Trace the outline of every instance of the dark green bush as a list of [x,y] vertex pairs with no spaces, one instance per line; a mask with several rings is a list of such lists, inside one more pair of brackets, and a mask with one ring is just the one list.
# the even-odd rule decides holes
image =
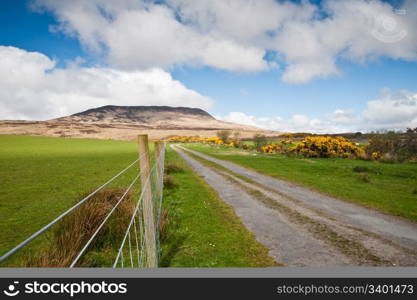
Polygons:
[[356,166],[352,168],[353,172],[363,173],[364,172],[368,172],[371,170],[366,166]]
[[175,183],[173,178],[169,175],[165,175],[164,178],[163,182],[164,186],[164,189],[173,189],[178,187],[179,186]]
[[164,169],[166,174],[179,173],[183,173],[184,171],[184,169],[180,166],[176,164],[172,163],[171,164],[167,164]]

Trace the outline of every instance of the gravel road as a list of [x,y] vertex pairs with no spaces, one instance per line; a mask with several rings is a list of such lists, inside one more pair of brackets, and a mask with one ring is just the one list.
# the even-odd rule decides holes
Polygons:
[[[198,175],[205,179],[208,184],[219,193],[221,199],[232,206],[246,227],[256,235],[258,241],[270,249],[270,255],[278,262],[288,266],[417,266],[417,224],[392,216],[321,194],[301,186],[261,174],[230,162],[224,161],[177,145],[172,148],[180,154]],[[210,167],[196,159],[193,155],[205,160],[219,164],[221,168]]]

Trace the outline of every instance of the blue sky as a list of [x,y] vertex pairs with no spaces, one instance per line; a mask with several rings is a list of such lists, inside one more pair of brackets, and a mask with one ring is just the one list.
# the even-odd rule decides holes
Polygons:
[[[265,28],[255,28],[256,33],[251,36],[238,29],[243,26],[226,21],[213,24],[202,18],[187,19],[187,12],[180,1],[170,1],[144,8],[121,1],[119,7],[106,7],[94,10],[107,1],[94,0],[86,10],[87,1],[74,1],[72,9],[77,13],[77,5],[82,13],[69,14],[68,5],[46,0],[34,1],[4,0],[0,3],[0,46],[11,46],[3,54],[10,62],[20,56],[15,53],[19,50],[28,57],[34,52],[44,56],[42,64],[30,65],[41,70],[43,76],[63,77],[62,73],[77,77],[73,72],[91,73],[93,67],[98,83],[106,77],[105,72],[119,72],[117,77],[132,76],[130,86],[141,85],[150,78],[163,78],[173,90],[171,99],[168,93],[147,95],[147,101],[142,101],[143,89],[130,95],[121,95],[119,100],[117,93],[110,91],[103,102],[84,94],[74,86],[58,93],[51,87],[34,87],[34,92],[39,99],[40,106],[25,98],[19,106],[13,98],[22,99],[24,93],[7,93],[8,100],[0,99],[4,108],[2,118],[47,119],[100,104],[141,105],[184,105],[202,107],[222,119],[278,130],[337,131],[403,128],[417,124],[417,110],[414,116],[417,88],[416,35],[413,30],[416,6],[410,1],[380,1],[372,7],[377,19],[397,18],[391,35],[406,30],[407,35],[395,43],[379,41],[368,34],[356,39],[361,33],[354,23],[343,23],[340,32],[333,33],[332,28],[350,19],[345,7],[340,4],[328,9],[336,1],[282,2],[275,4],[273,0],[266,0],[263,6],[270,5],[276,16],[270,14],[266,6],[253,11],[253,18],[270,18],[272,23],[285,11],[294,15],[276,25],[265,24]],[[108,24],[108,32],[95,25],[93,34],[89,22],[106,9],[121,22]],[[309,14],[312,8],[339,21],[327,29],[325,20],[297,19],[296,14]],[[165,30],[163,21],[167,23],[167,33],[160,40],[150,38],[143,31],[127,33],[140,26]],[[191,1],[196,11],[207,10],[222,17],[231,9],[220,5],[216,7]],[[213,51],[201,54],[205,49],[198,48],[190,50],[182,45],[173,45],[178,39],[194,44],[202,43]],[[308,40],[301,38],[295,47],[291,40],[295,33],[302,35],[302,29],[308,34]],[[63,103],[57,96],[72,102],[74,93],[86,97],[79,103]],[[188,23],[168,19],[171,11],[181,14]],[[357,7],[352,14],[355,18],[366,5],[366,1],[357,0]],[[278,29],[274,34],[278,38],[265,41],[266,34],[274,25]],[[322,41],[323,33],[336,35],[328,41]],[[175,35],[175,39],[169,44],[164,44],[164,38]],[[48,106],[47,113],[36,112],[43,104]],[[396,119],[389,116],[389,108],[395,108]],[[395,9],[406,9],[406,16],[396,13]],[[336,42],[340,36],[346,35],[346,42]],[[250,1],[236,0],[244,7]],[[158,89],[158,82],[152,82],[152,89]],[[19,82],[19,86],[24,90],[26,82]],[[220,48],[226,40],[228,48]],[[223,60],[223,52],[231,55]],[[16,67],[26,63],[19,60]],[[47,67],[49,59],[54,66]],[[46,102],[41,95],[49,97]],[[306,52],[300,51],[305,46]]]

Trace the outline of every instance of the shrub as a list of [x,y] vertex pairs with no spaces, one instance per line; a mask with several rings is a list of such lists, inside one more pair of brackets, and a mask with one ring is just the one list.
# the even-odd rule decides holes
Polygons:
[[271,144],[261,147],[261,151],[265,153],[277,153],[282,151],[282,146],[278,144]]
[[214,137],[204,138],[193,136],[195,137],[185,136],[171,136],[171,137],[164,139],[168,142],[177,143],[196,143],[194,142],[200,143],[215,144],[222,145],[225,143],[217,137]]
[[281,143],[283,145],[291,145],[293,143],[292,140],[282,140]]
[[236,131],[234,132],[233,133],[233,139],[236,140],[240,140],[241,133],[237,131]]
[[172,163],[171,164],[167,164],[164,169],[166,174],[179,173],[183,173],[184,171],[184,169],[180,166],[176,164]]
[[229,139],[231,135],[231,131],[225,130],[220,130],[219,132],[218,130],[216,134],[217,136],[222,142],[226,144],[227,143],[229,142]]
[[267,139],[265,135],[260,134],[256,134],[253,136],[253,140],[255,148],[257,151],[261,151],[261,148],[267,144]]
[[351,169],[355,172],[361,173],[365,172],[369,172],[371,170],[368,167],[364,166],[356,166]]
[[371,155],[370,154],[372,160],[379,160],[381,157],[380,153],[376,152],[372,152]]
[[293,147],[289,149],[290,152],[300,154],[307,157],[321,157],[325,158],[332,157],[355,158],[359,157],[364,151],[354,143],[350,142],[346,139],[342,137],[337,137],[335,138],[327,136],[320,136],[314,137],[313,136],[304,138],[302,142]]
[[240,146],[240,142],[237,140],[231,140],[226,144],[225,144],[226,146],[231,147],[238,148]]
[[303,132],[300,132],[296,133],[288,133],[279,135],[281,136],[281,137],[290,139],[293,138],[303,138],[309,136],[313,135],[312,134]]
[[175,183],[173,178],[169,175],[164,175],[164,181],[163,179],[164,189],[173,189],[177,187],[177,184]]
[[378,133],[374,134],[370,139],[368,144],[365,149],[368,156],[373,160],[380,160],[386,162],[392,162],[409,160],[417,158],[417,128],[412,129],[408,128],[406,132],[396,132],[392,131],[384,133]]

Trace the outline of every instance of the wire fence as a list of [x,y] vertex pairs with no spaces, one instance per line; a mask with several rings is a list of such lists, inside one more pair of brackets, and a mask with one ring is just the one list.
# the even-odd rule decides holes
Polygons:
[[[147,179],[150,184],[144,184],[145,189],[142,189],[140,196],[121,244],[113,264],[113,268],[130,266],[131,268],[140,267],[138,268],[149,266],[149,262],[145,245],[145,227],[143,201],[144,195],[147,191],[147,187],[152,189],[153,214],[154,218],[155,230],[156,257],[158,262],[160,255],[159,233],[162,207],[163,189],[164,160],[165,152],[165,147],[163,147],[159,156],[151,170],[150,175]],[[127,262],[124,261],[126,257]]]
[[[100,232],[123,201],[134,188],[140,179],[142,188],[140,190],[139,197],[136,202],[134,210],[129,222],[113,263],[112,267],[141,267],[157,266],[157,262],[160,255],[159,234],[163,195],[163,181],[165,154],[165,144],[159,142],[158,147],[155,147],[155,160],[151,168],[146,137],[146,151],[139,153],[139,158],[132,162],[125,168],[81,200],[43,227],[0,257],[0,263],[5,261],[28,245],[32,241],[46,232],[53,226],[77,209],[82,209],[81,205],[86,202],[99,192],[140,162],[141,164],[140,168],[143,168],[142,164],[146,164],[150,171],[148,175],[144,178],[141,173],[134,178],[124,192],[89,238],[68,267],[72,268],[76,266],[82,258],[88,251],[89,247],[93,244]],[[145,234],[145,223],[149,224],[149,220],[145,220],[144,209],[144,195],[151,195],[151,205],[153,212],[152,226],[154,233],[155,240],[147,241]],[[155,244],[155,254],[150,254],[146,243],[151,243]],[[148,257],[153,255],[157,258],[156,265],[150,265],[148,261]],[[128,259],[125,263],[125,258]]]

